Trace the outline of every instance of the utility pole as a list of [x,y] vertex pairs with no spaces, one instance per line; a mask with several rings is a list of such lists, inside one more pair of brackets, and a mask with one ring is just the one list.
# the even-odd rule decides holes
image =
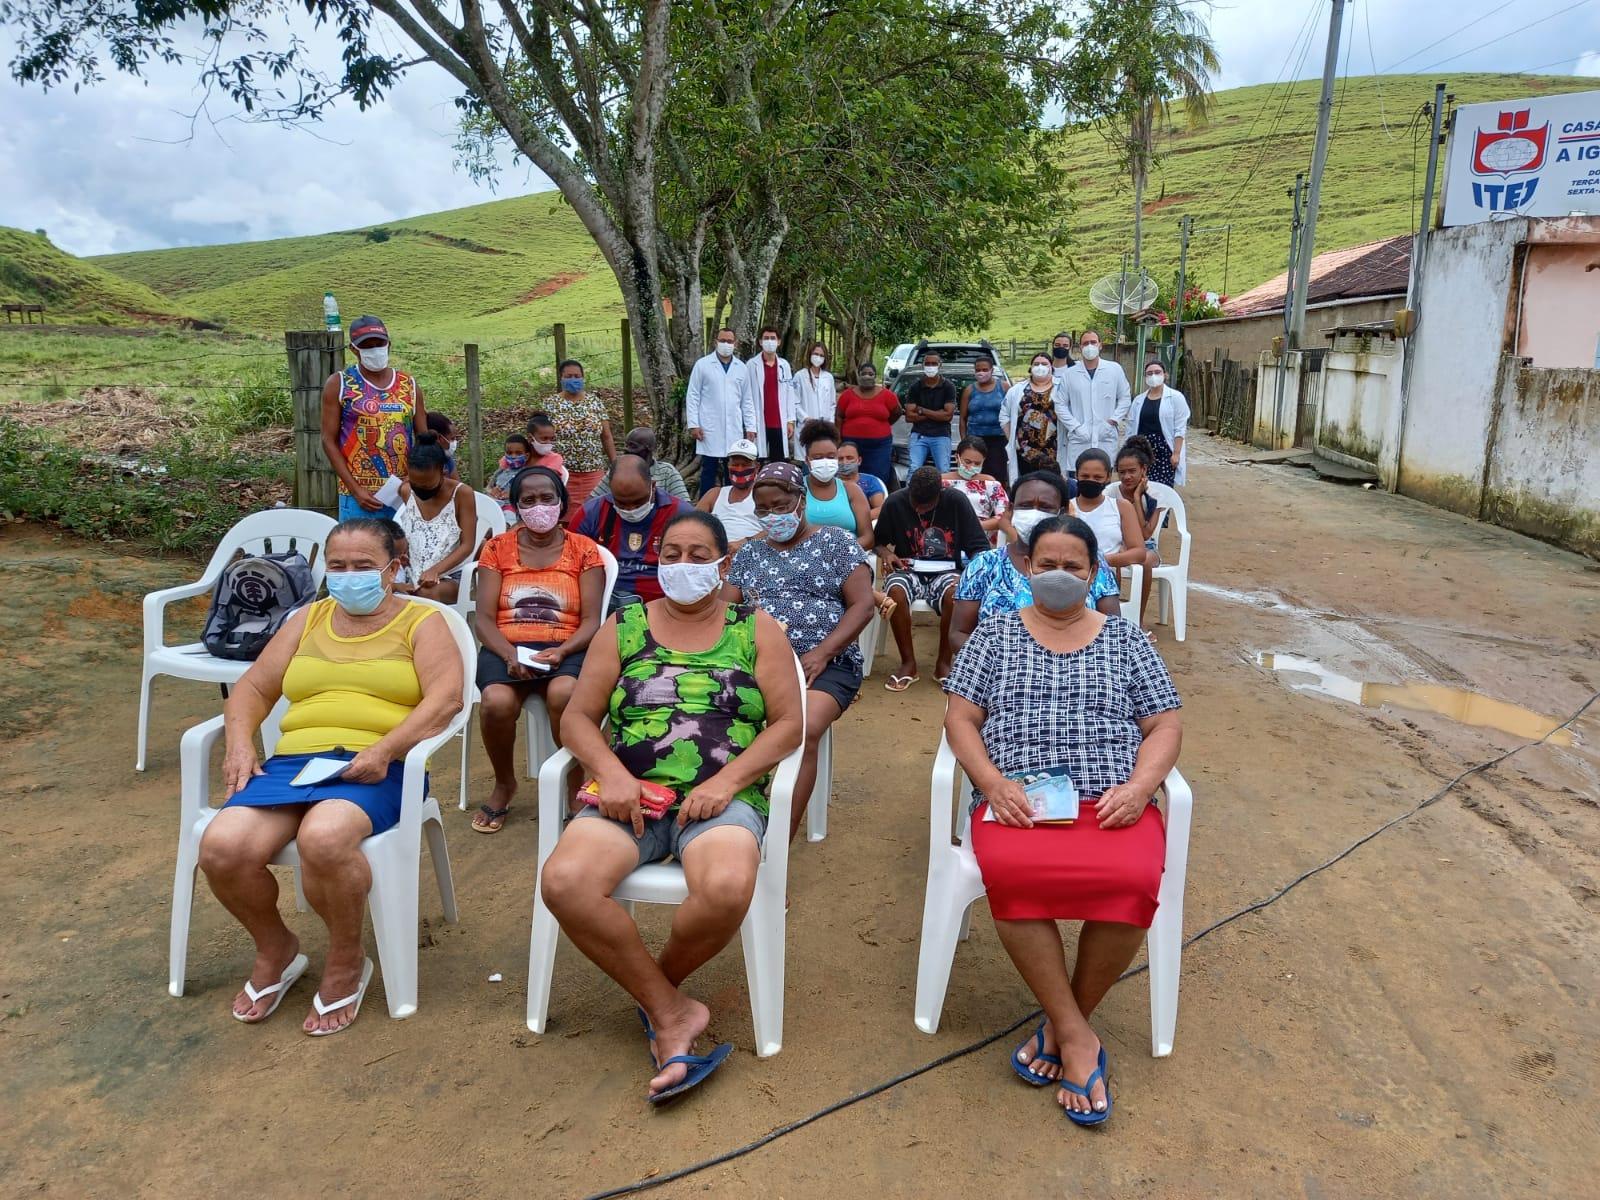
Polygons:
[[1318,115],[1318,121],[1304,225],[1297,265],[1294,293],[1294,310],[1288,334],[1291,345],[1298,349],[1303,341],[1305,315],[1311,260],[1314,255],[1315,235],[1322,179],[1326,162],[1345,0],[1332,0],[1332,6]]
[[1128,252],[1122,254],[1121,272],[1119,288],[1116,333],[1117,346],[1119,351],[1122,343],[1124,326],[1123,321],[1124,310],[1126,306],[1127,293],[1126,289],[1128,262]]
[[1432,220],[1433,199],[1440,141],[1445,88],[1445,83],[1437,83],[1431,107],[1431,131],[1424,187],[1423,202],[1417,235],[1414,241],[1406,304],[1408,308],[1414,307],[1425,245]]
[[[1181,386],[1182,338],[1186,282],[1186,260],[1192,229],[1193,217],[1185,215],[1180,221],[1180,259],[1176,297],[1172,371],[1175,383]],[[1142,372],[1143,364],[1137,364],[1137,369]]]
[[[1302,237],[1302,201],[1305,180],[1304,173],[1297,173],[1294,188],[1287,193],[1292,197],[1291,237],[1283,318],[1284,333],[1282,350],[1278,355],[1274,404],[1273,432],[1275,436],[1282,423],[1282,411],[1289,350],[1292,344],[1292,325],[1296,299],[1298,295],[1299,264],[1305,247]],[[1304,307],[1302,303],[1299,307],[1303,317]],[[1275,444],[1269,448],[1277,449]]]

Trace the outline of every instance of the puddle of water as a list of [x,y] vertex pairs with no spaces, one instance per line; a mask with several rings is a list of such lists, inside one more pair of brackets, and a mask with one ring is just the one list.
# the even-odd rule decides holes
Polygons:
[[1571,746],[1571,730],[1557,730],[1560,720],[1523,707],[1466,690],[1419,682],[1388,684],[1355,680],[1332,671],[1318,662],[1298,656],[1263,652],[1255,654],[1256,665],[1275,672],[1312,677],[1314,682],[1290,684],[1295,690],[1313,693],[1370,708],[1391,707],[1440,715],[1467,725],[1498,730],[1533,742],[1547,736],[1551,745]]

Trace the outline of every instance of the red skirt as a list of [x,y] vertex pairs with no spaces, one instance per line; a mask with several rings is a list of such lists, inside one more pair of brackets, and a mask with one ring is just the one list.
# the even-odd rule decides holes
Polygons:
[[569,471],[567,485],[569,500],[568,526],[575,529],[582,518],[584,504],[605,475],[604,470],[586,471]]
[[1165,824],[1158,808],[1151,803],[1135,825],[1109,830],[1099,828],[1092,806],[1085,800],[1082,819],[1070,825],[1036,825],[1025,829],[982,820],[988,804],[981,804],[972,817],[971,842],[982,873],[992,915],[999,920],[1059,919],[1116,922],[1149,929],[1156,912],[1165,856]]

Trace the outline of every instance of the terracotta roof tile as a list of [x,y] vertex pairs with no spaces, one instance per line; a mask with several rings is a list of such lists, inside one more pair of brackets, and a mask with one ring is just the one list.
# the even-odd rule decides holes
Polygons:
[[[1411,234],[1404,234],[1386,239],[1322,253],[1312,259],[1307,303],[1318,303],[1341,299],[1405,292],[1409,276],[1412,242]],[[1231,298],[1223,307],[1228,316],[1254,315],[1279,310],[1283,307],[1289,276],[1285,273]]]

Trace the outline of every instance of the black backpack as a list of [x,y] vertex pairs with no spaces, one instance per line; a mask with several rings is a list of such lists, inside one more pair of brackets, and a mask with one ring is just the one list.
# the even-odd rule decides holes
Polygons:
[[245,556],[226,564],[215,588],[202,633],[202,643],[210,654],[221,659],[254,661],[290,614],[313,598],[315,591],[310,563],[302,553]]

